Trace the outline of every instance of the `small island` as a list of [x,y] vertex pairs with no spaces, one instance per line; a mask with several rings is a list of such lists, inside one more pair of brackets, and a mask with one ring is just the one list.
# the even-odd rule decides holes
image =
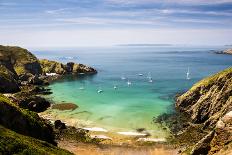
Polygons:
[[226,54],[231,55],[232,53],[232,49],[227,49],[227,50],[214,52],[217,54]]

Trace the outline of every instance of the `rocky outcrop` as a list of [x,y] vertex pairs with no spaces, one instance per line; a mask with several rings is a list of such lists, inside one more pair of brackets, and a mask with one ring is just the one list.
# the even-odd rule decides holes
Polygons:
[[4,66],[2,65],[0,65],[0,92],[6,93],[13,92],[18,92],[20,90],[18,84],[18,83],[15,79],[16,77],[14,73],[13,73]]
[[217,54],[230,54],[231,56],[232,52],[232,49],[227,49],[227,50],[215,52]]
[[43,73],[56,73],[61,75],[66,74],[66,70],[65,65],[64,65],[61,63],[55,61],[51,61],[46,59],[42,59],[41,61],[40,59],[40,65],[41,63]]
[[[223,150],[226,151],[232,151],[228,146],[232,144],[232,68],[228,68],[223,71],[202,80],[197,83],[188,91],[184,94],[177,98],[176,107],[180,112],[185,114],[189,119],[188,125],[184,128],[177,137],[181,137],[181,135],[189,135],[193,133],[199,137],[198,142],[192,145],[191,153],[189,153],[193,155],[204,154],[214,154],[219,152]],[[182,136],[182,138],[187,138],[187,136]],[[187,140],[191,141],[190,139]],[[188,147],[191,148],[191,146]]]
[[10,71],[19,75],[26,73],[30,73],[34,75],[38,75],[42,73],[42,70],[38,60],[32,53],[25,49],[19,47],[11,46],[1,46],[0,44],[0,64],[6,66]]
[[7,128],[12,130],[18,133],[36,138],[42,140],[46,141],[50,143],[55,144],[54,139],[53,130],[52,132],[52,127],[43,121],[36,113],[23,109],[20,108],[13,103],[6,97],[2,95],[0,95],[0,124]]
[[35,95],[30,95],[27,93],[19,93],[14,95],[16,99],[15,100],[15,101],[19,107],[24,108],[22,109],[27,109],[31,111],[38,112],[42,112],[46,110],[51,105],[49,101],[48,102],[45,98]]
[[216,123],[219,119],[221,117],[227,113],[231,108],[232,110],[232,68],[229,68],[225,70],[214,75],[204,79],[197,83],[187,92],[181,96],[177,98],[176,106],[179,111],[186,113],[190,116],[191,120],[191,122],[196,124],[200,124],[204,123],[205,128],[210,128],[208,127],[214,128]]
[[93,74],[98,72],[95,69],[85,65],[81,64],[74,63],[72,62],[68,62],[67,64],[63,64],[55,61],[51,61],[46,59],[42,59],[41,61],[40,59],[40,63],[42,67],[42,69],[44,74],[49,73],[55,73],[60,75],[69,74],[75,74],[80,73]]

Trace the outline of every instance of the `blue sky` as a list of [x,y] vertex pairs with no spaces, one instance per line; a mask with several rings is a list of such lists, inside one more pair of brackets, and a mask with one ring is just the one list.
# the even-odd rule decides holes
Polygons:
[[135,43],[161,43],[184,44],[232,44],[232,0],[0,0],[0,44],[14,44],[28,47],[71,46],[90,46]]

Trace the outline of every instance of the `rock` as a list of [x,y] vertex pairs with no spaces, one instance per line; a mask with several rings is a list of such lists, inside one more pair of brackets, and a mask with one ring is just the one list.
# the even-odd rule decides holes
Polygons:
[[70,72],[68,73],[73,72],[73,68],[74,64],[73,62],[68,62],[66,65],[67,69],[66,67],[67,72]]
[[214,154],[218,152],[223,149],[228,151],[227,147],[232,141],[232,111],[231,113],[232,105],[232,68],[228,68],[216,74],[202,80],[197,83],[188,91],[179,97],[177,98],[176,105],[177,110],[185,114],[190,118],[188,123],[192,125],[186,129],[186,127],[183,127],[182,138],[186,138],[181,141],[189,140],[192,139],[187,136],[193,131],[193,127],[196,129],[194,135],[204,135],[205,131],[206,132],[210,133],[205,136],[199,141],[195,144],[189,144],[193,146],[192,154]]
[[214,75],[204,79],[197,83],[187,92],[181,96],[177,98],[176,106],[179,111],[186,113],[191,117],[191,122],[199,124],[204,123],[206,128],[211,127],[213,128],[219,118],[225,114],[227,110],[232,108],[232,100],[231,96],[232,92],[232,68],[229,68],[225,70]]
[[5,93],[14,93],[20,91],[20,89],[18,85],[18,82],[15,80],[14,75],[13,73],[4,66],[2,65],[0,65],[0,92]]
[[21,74],[19,77],[19,80],[22,81],[28,81],[30,77],[33,77],[33,74],[29,73],[23,73],[25,74]]
[[207,155],[209,150],[210,150],[210,141],[212,140],[214,135],[214,131],[211,131],[210,133],[203,138],[195,145],[190,153],[192,155]]
[[51,61],[46,59],[42,59],[41,61],[40,59],[40,64],[41,64],[44,75],[46,73],[56,73],[62,75],[66,73],[66,71],[65,66],[61,63],[55,61]]
[[60,129],[58,130],[66,129],[66,127],[65,123],[61,122],[60,120],[56,120],[54,123],[55,129]]
[[[232,111],[230,111],[225,115],[217,122],[217,126],[216,126],[215,130],[215,134],[211,142],[210,141],[211,150],[209,151],[209,155],[215,154],[215,153],[219,152],[219,151],[224,149],[225,150],[229,151],[230,150],[232,153],[232,146],[229,150],[228,150],[229,146],[228,148],[227,146],[232,143],[232,116],[231,118]],[[218,125],[219,124],[224,124],[222,125]]]
[[73,74],[80,73],[84,73],[93,74],[98,72],[96,70],[92,68],[82,64],[78,64],[71,62],[69,62],[65,65],[61,63],[55,61],[45,60],[47,59],[42,59],[41,61],[40,59],[41,66],[42,64],[42,69],[44,74],[49,73],[54,73],[62,75],[70,73],[75,73]]
[[224,123],[232,125],[232,111],[229,112],[225,115],[223,116],[222,120]]
[[37,75],[33,76],[32,76],[28,78],[28,82],[29,84],[38,85],[43,85],[44,83],[44,81],[40,79]]
[[73,68],[74,72],[81,73],[94,74],[98,72],[95,70],[95,69],[85,65],[81,64],[75,66],[74,64],[74,70]]
[[39,96],[34,95],[30,96],[27,95],[29,94],[19,94],[21,95],[17,95],[16,98],[18,99],[18,103],[19,107],[26,109],[28,109],[35,112],[41,112],[45,111],[49,106],[50,108],[50,102],[46,100],[46,99]]
[[59,103],[61,104],[56,104],[52,105],[52,109],[65,110],[74,110],[79,107],[75,104],[71,103]]

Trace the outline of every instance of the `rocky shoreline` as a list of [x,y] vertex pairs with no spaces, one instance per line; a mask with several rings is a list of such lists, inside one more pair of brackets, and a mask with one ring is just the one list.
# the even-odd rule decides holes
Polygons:
[[[51,102],[41,96],[41,95],[45,95],[53,93],[44,87],[54,80],[61,78],[65,75],[72,74],[75,76],[79,74],[96,74],[97,70],[82,64],[78,64],[71,62],[64,64],[58,62],[46,60],[39,60],[31,53],[27,50],[19,47],[7,46],[0,46],[0,116],[1,137],[0,144],[0,152],[8,154],[28,153],[39,154],[73,154],[57,147],[57,137],[56,126],[39,117],[37,113],[44,111],[51,106]],[[87,139],[87,137],[81,130],[76,132],[83,137],[81,140]],[[32,140],[37,143],[30,145],[27,140]],[[41,143],[50,143],[45,146]],[[12,135],[16,135],[13,137],[8,137]],[[11,142],[15,141],[15,143]]]
[[[158,146],[165,147],[167,154],[177,153],[177,148],[180,148],[179,153],[196,155],[201,154],[226,154],[231,153],[232,149],[232,67],[227,69],[196,83],[189,91],[177,97],[175,106],[176,110],[176,114],[165,114],[154,119],[163,125],[168,126],[173,136],[164,144],[150,141],[139,143],[133,138],[127,143],[120,140],[117,145],[111,141],[102,143],[105,139],[102,137],[95,137],[90,135],[88,130],[75,128],[64,123],[59,120],[50,120],[46,118],[39,117],[38,113],[45,111],[49,107],[60,110],[74,109],[79,107],[71,103],[66,104],[62,103],[51,106],[51,102],[41,96],[53,93],[45,87],[53,81],[68,75],[78,76],[80,74],[90,75],[98,73],[95,69],[82,64],[78,64],[71,62],[64,64],[54,61],[44,59],[39,60],[31,53],[27,50],[19,47],[4,46],[0,46],[0,129],[0,152],[5,152],[7,154],[27,152],[28,153],[32,152],[36,154],[73,154],[57,147],[57,142],[60,147],[72,150],[68,145],[83,145],[88,148],[87,143],[94,146],[90,148],[97,148],[95,146],[108,147],[108,151],[116,147],[116,150],[123,150],[117,147],[122,147],[127,150],[129,148],[130,152],[137,149],[141,149],[146,152],[151,152],[151,148]],[[36,141],[32,145],[28,141]]]
[[226,49],[228,50],[221,51],[217,51],[214,53],[219,54],[226,54],[231,55],[232,53],[232,49]]
[[200,154],[204,155],[209,154],[209,155],[216,154],[220,155],[223,154],[232,154],[232,68],[228,68],[216,74],[202,80],[197,83],[188,91],[182,95],[176,98],[176,105],[175,103],[176,113],[174,114],[165,114],[158,117],[156,121],[168,126],[173,135],[172,142],[177,145],[181,148],[179,152],[183,154],[199,155]]

